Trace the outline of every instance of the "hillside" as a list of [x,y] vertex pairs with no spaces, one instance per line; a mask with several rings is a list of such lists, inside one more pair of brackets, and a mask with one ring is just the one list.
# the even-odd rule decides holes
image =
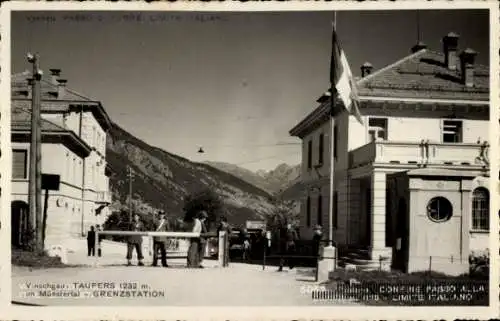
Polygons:
[[107,159],[114,173],[110,180],[110,186],[113,196],[112,210],[118,210],[126,207],[128,195],[127,165],[134,170],[133,187],[133,202],[137,212],[150,213],[154,210],[163,209],[172,216],[182,217],[183,200],[186,195],[207,188],[221,196],[229,212],[228,217],[229,222],[237,225],[242,224],[249,219],[259,219],[271,212],[273,207],[269,201],[269,193],[237,177],[206,164],[195,163],[152,146],[135,137],[114,123],[109,133],[107,147]]
[[290,187],[298,178],[300,174],[300,165],[291,166],[286,164],[281,164],[271,171],[259,170],[256,172],[243,168],[233,164],[221,162],[206,162],[206,164],[233,175],[245,181],[266,191],[271,194],[276,195]]

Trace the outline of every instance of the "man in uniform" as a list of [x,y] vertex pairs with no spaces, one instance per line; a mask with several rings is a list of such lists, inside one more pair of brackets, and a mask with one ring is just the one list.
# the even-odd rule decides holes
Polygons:
[[[142,253],[142,235],[132,235],[128,237],[127,248],[127,265],[130,266],[133,264],[131,263],[134,247],[136,250],[138,262],[138,266],[144,266],[142,261],[144,257]],[[129,228],[130,231],[144,231],[144,224],[140,220],[140,216],[136,213],[132,222]]]
[[[160,251],[161,258],[161,262],[163,267],[168,267],[166,256],[166,242],[168,241],[167,237],[163,236],[157,236],[153,238],[154,243],[153,248],[153,261],[152,266],[157,266],[158,258],[158,251]],[[166,216],[164,212],[160,211],[159,216],[160,218],[157,224],[156,229],[157,232],[165,232],[170,230],[168,220],[167,222]]]
[[290,271],[295,267],[295,258],[293,257],[296,253],[296,242],[298,239],[298,235],[295,229],[291,224],[287,224],[286,233],[283,235],[284,237],[282,246],[284,246],[284,257],[280,258],[279,272],[283,271],[283,267],[286,260],[288,263]]

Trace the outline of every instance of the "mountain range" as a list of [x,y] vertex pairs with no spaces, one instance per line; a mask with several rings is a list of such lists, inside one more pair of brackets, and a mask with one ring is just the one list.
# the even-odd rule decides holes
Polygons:
[[[236,171],[222,170],[222,166],[204,163],[196,163],[148,144],[126,131],[117,124],[113,124],[108,134],[106,156],[113,173],[110,179],[110,188],[114,202],[110,206],[112,212],[128,208],[129,180],[127,173],[127,168],[131,168],[133,172],[132,187],[132,202],[136,211],[140,213],[151,213],[158,210],[164,210],[171,216],[181,218],[183,214],[184,198],[188,195],[208,188],[221,197],[228,212],[228,219],[231,224],[242,225],[247,220],[263,219],[273,211],[272,194],[278,187],[278,182],[286,182],[288,178],[294,177],[293,168],[284,164],[273,171],[255,174],[255,181],[243,179],[244,175],[235,175]],[[242,173],[246,173],[244,169],[240,169]],[[249,177],[254,177],[247,173]]]
[[204,163],[233,175],[251,184],[264,190],[273,195],[279,195],[298,181],[300,173],[300,165],[292,166],[284,163],[279,165],[274,169],[269,171],[263,170],[259,170],[255,172],[238,166],[233,164],[222,162],[211,162],[209,161]]

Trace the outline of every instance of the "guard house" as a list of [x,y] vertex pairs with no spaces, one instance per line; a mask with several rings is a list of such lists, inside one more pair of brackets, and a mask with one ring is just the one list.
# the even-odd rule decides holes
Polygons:
[[330,159],[330,100],[327,94],[318,99],[319,106],[295,126],[289,133],[302,139],[302,183],[305,187],[301,201],[301,235],[310,236],[314,225],[321,224],[327,237],[329,222],[329,202],[330,166],[334,165],[333,221],[334,233],[333,238],[339,249],[341,261],[364,267],[381,266],[410,272],[430,269],[452,274],[468,272],[468,260],[471,252],[487,250],[489,229],[489,67],[475,63],[477,53],[471,49],[459,50],[459,35],[451,33],[444,37],[442,51],[429,50],[423,42],[415,45],[408,56],[377,71],[368,63],[363,64],[358,89],[363,126],[345,111],[338,98],[333,112],[334,140],[333,159]]

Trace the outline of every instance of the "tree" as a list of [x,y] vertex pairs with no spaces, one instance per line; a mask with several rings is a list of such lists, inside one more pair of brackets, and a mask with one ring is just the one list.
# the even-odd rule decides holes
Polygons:
[[204,190],[187,195],[184,200],[184,205],[183,209],[185,213],[185,219],[189,220],[195,217],[199,212],[203,210],[207,212],[208,216],[206,224],[208,230],[211,225],[217,221],[219,217],[224,211],[224,205],[222,200],[217,194],[212,191],[208,189],[204,189]]
[[296,203],[292,200],[283,200],[275,198],[276,199],[271,199],[271,202],[274,206],[274,210],[268,214],[266,218],[267,224],[271,230],[278,230],[285,227],[289,224],[291,224],[298,228],[300,221],[299,217],[300,215],[296,208]]

